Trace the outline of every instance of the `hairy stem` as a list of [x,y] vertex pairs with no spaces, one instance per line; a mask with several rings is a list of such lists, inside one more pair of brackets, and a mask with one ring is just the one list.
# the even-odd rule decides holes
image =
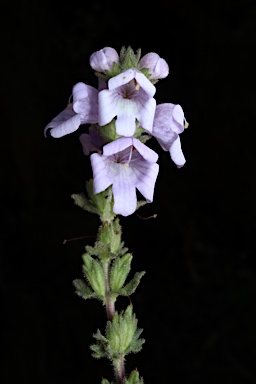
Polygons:
[[[105,301],[107,317],[110,322],[113,318],[115,311],[115,301],[111,296],[110,283],[109,279],[110,265],[111,262],[112,261],[108,260],[103,262],[103,266],[105,281]],[[122,358],[113,361],[114,371],[116,380],[116,384],[122,384],[124,380],[125,374],[124,361],[124,357],[120,357]]]
[[115,372],[116,382],[118,384],[122,384],[125,376],[124,359],[124,357],[121,357],[121,358],[114,361],[113,362]]
[[107,316],[108,320],[110,320],[111,321],[114,315],[115,311],[115,300],[112,299],[111,294],[109,279],[110,260],[108,260],[103,262],[103,266],[105,282],[105,301]]

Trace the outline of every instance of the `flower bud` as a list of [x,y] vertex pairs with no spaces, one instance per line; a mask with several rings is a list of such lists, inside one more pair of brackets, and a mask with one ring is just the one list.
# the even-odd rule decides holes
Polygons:
[[106,47],[102,49],[93,53],[90,57],[89,62],[91,67],[95,70],[99,72],[111,71],[114,62],[118,64],[119,62],[119,56],[116,50],[110,47]]
[[167,77],[169,73],[169,67],[166,61],[159,56],[158,54],[151,52],[142,57],[139,63],[141,69],[146,67],[149,71],[150,75],[149,79],[159,79]]

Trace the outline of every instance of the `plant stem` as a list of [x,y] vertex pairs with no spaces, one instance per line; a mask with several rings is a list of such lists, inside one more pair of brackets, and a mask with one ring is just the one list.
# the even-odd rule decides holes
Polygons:
[[103,262],[103,266],[105,281],[105,301],[107,316],[108,320],[110,320],[111,321],[114,315],[115,311],[115,300],[112,299],[111,295],[109,279],[110,260],[107,260]]
[[121,357],[121,358],[114,361],[113,362],[114,367],[115,371],[116,383],[118,384],[122,384],[125,376],[124,359],[124,357]]
[[[112,321],[115,311],[115,301],[111,296],[110,284],[109,280],[110,260],[107,260],[103,262],[103,266],[105,281],[105,301],[107,317],[109,321]],[[113,361],[114,369],[116,380],[116,384],[122,384],[125,376],[124,360],[124,356],[120,358]]]

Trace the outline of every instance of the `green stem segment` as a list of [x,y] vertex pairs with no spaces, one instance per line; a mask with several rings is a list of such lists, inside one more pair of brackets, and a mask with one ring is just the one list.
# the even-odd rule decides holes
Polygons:
[[125,374],[124,361],[124,357],[120,357],[122,358],[117,359],[114,361],[113,362],[115,372],[116,382],[118,384],[122,384],[124,380]]
[[[105,281],[105,301],[107,317],[109,321],[112,321],[115,311],[115,301],[116,300],[111,297],[111,293],[109,277],[110,271],[110,266],[111,260],[107,260],[103,262],[103,266]],[[116,384],[122,384],[124,380],[125,376],[124,359],[124,357],[121,357],[121,358],[114,360],[113,363],[116,380]]]
[[107,316],[108,320],[111,321],[114,315],[115,311],[115,301],[111,296],[110,284],[109,280],[110,266],[110,260],[107,260],[103,262],[103,266],[105,282],[105,301]]

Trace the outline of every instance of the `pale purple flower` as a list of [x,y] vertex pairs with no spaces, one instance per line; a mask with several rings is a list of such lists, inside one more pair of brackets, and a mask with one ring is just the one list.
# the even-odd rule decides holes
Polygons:
[[169,67],[166,61],[157,54],[157,53],[152,52],[145,55],[140,59],[139,63],[140,69],[145,68],[149,70],[150,75],[149,79],[151,80],[155,79],[155,80],[164,78],[168,76],[169,72]]
[[176,105],[169,103],[165,103],[157,105],[153,125],[153,129],[151,135],[155,137],[161,146],[165,151],[169,151],[171,158],[177,166],[179,168],[183,166],[186,161],[181,148],[181,144],[179,134],[184,131],[184,125],[186,122],[183,111],[180,105]]
[[90,156],[93,173],[94,193],[96,194],[102,192],[111,185],[114,198],[114,202],[113,213],[125,216],[131,215],[137,209],[137,203],[136,188],[145,198],[148,203],[153,201],[154,188],[159,169],[159,165],[155,162],[158,160],[158,155],[152,150],[135,138],[119,138],[107,144],[103,148],[103,155],[95,153]]
[[107,140],[100,135],[94,127],[95,126],[90,126],[88,132],[90,133],[82,133],[79,138],[80,141],[82,145],[84,155],[88,155],[92,152],[95,152],[102,153],[102,148],[107,142]]
[[152,131],[153,121],[156,106],[156,102],[153,97],[156,90],[153,84],[139,71],[133,68],[121,72],[123,73],[109,79],[108,84],[108,89],[100,91],[98,99],[99,105],[99,125],[103,126],[109,123],[112,119],[116,117],[116,131],[119,136],[133,136],[136,129],[136,118],[142,127],[150,132]]
[[98,122],[98,90],[93,87],[80,82],[75,85],[72,90],[73,101],[45,127],[44,132],[45,137],[46,135],[46,131],[51,128],[50,135],[55,138],[59,138],[63,136],[71,133],[77,130],[81,124],[94,124]]
[[119,62],[119,56],[116,50],[110,47],[106,47],[102,49],[93,53],[90,57],[89,61],[91,68],[99,72],[111,71],[114,62],[118,64]]

